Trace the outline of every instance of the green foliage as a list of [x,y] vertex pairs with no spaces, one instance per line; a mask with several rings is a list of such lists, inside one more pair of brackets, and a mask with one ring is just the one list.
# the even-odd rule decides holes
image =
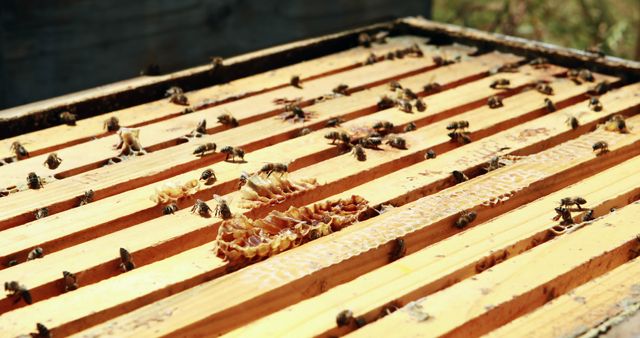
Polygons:
[[585,49],[597,46],[605,53],[623,58],[640,60],[640,0],[572,0],[558,1],[536,0],[434,0],[434,20],[472,27],[482,30],[524,37],[579,49]]

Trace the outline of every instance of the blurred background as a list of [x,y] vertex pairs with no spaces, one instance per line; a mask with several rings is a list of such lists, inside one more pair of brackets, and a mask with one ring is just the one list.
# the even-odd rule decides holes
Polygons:
[[624,58],[640,60],[640,0],[567,0],[563,1],[525,0],[340,0],[313,1],[289,0],[71,0],[44,1],[2,0],[0,4],[0,109],[11,107],[137,76],[150,65],[158,65],[161,74],[206,63],[210,56],[230,56],[279,44],[406,16],[419,15],[436,20],[583,49],[596,46],[606,53]]

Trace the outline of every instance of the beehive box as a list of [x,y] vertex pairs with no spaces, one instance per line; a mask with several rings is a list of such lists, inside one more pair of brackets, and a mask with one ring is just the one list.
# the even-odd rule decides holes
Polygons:
[[[0,303],[0,333],[9,337],[48,330],[54,336],[102,337],[107,336],[367,336],[577,336],[604,330],[634,313],[638,306],[640,195],[640,67],[639,63],[410,18],[281,46],[168,75],[141,78],[0,112],[4,150],[0,179],[0,276],[9,290]],[[163,96],[171,86],[179,86],[185,93]],[[362,32],[373,38],[370,46]]]

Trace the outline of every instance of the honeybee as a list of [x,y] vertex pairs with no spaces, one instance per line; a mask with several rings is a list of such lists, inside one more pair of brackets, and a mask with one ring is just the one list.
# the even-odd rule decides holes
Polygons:
[[583,216],[581,222],[587,222],[591,221],[595,219],[594,215],[594,211],[593,209],[589,209]]
[[20,142],[16,141],[15,141],[10,145],[10,150],[15,154],[18,159],[21,159],[29,156],[29,152],[26,149]]
[[388,83],[389,90],[393,92],[397,90],[398,89],[403,89],[402,85],[397,81],[393,80]]
[[489,172],[500,168],[506,165],[500,161],[500,157],[498,156],[494,156],[496,157],[491,158],[486,167],[482,168],[487,172]]
[[402,94],[406,99],[410,100],[414,100],[418,99],[418,95],[410,89],[408,88],[404,88]]
[[395,127],[393,123],[389,121],[379,121],[374,124],[373,124],[372,128],[381,134],[385,134],[390,132],[393,131],[394,127]]
[[416,110],[419,112],[424,112],[427,108],[427,107],[425,103],[422,99],[418,98],[417,100],[416,98],[415,104]]
[[53,170],[57,168],[61,164],[62,160],[60,157],[58,157],[57,153],[53,153],[49,154],[43,165],[48,167],[49,169]]
[[27,183],[30,189],[38,189],[42,188],[44,184],[44,180],[38,176],[35,172],[30,172],[27,177]]
[[360,33],[358,37],[358,44],[366,48],[370,48],[371,46],[372,39],[370,35],[365,32],[361,33]]
[[593,95],[602,95],[609,91],[610,89],[610,85],[608,81],[604,80],[595,85],[592,89],[589,90],[589,93]]
[[378,111],[379,110],[383,110],[391,108],[395,106],[396,102],[395,100],[386,95],[385,95],[381,97],[377,104]]
[[557,110],[557,109],[553,101],[548,98],[545,98],[544,101],[545,107],[549,113],[554,112]]
[[212,56],[214,57],[210,57],[211,65],[212,65],[212,69],[216,69],[222,67],[224,59],[222,57],[218,56]]
[[543,68],[547,68],[548,66],[548,61],[546,58],[542,57],[539,57],[534,59],[529,62],[529,65],[533,66],[533,68],[538,69]]
[[516,63],[510,63],[504,64],[497,68],[496,72],[515,73],[519,71],[519,65],[516,61]]
[[593,82],[595,81],[595,78],[590,70],[586,69],[581,69],[578,73],[578,77],[584,81]]
[[465,227],[476,219],[477,215],[478,214],[474,211],[462,211],[460,214],[459,218],[457,219],[455,223],[455,227],[461,229]]
[[572,116],[567,118],[566,123],[571,126],[571,128],[575,130],[576,129],[579,127],[579,120],[574,116]]
[[214,193],[213,198],[216,200],[217,204],[215,211],[215,216],[222,218],[224,221],[233,217],[232,213],[228,204],[228,201],[224,198]]
[[301,108],[296,104],[297,105],[289,105],[285,106],[285,111],[289,111],[291,113],[285,114],[281,117],[285,120],[292,119],[295,120],[293,121],[300,120],[304,121],[308,116],[308,114]]
[[303,128],[299,131],[298,136],[304,136],[309,134],[313,131],[310,128],[306,127]]
[[394,245],[389,255],[389,261],[392,262],[401,258],[405,256],[406,252],[406,250],[405,241],[401,238],[399,238],[394,240]]
[[423,89],[425,93],[429,93],[438,92],[442,89],[442,86],[437,82],[430,82],[423,86]]
[[339,140],[346,144],[351,142],[350,138],[348,134],[344,132],[332,131],[330,131],[323,136],[325,137],[323,138],[332,140],[331,144],[335,144],[336,141]]
[[604,141],[596,141],[592,146],[593,151],[598,153],[595,154],[598,155],[602,155],[608,152],[609,151],[608,147],[608,143]]
[[623,116],[619,114],[617,114],[613,116],[605,123],[605,130],[610,131],[616,131],[624,134],[629,132],[628,128],[627,128],[625,120]]
[[69,112],[63,112],[59,114],[59,116],[60,120],[64,123],[71,126],[75,126],[77,117],[76,115]]
[[487,102],[489,107],[492,109],[497,109],[495,108],[503,107],[502,98],[499,96],[496,95],[489,97]]
[[390,60],[394,60],[395,58],[395,53],[393,51],[389,51],[385,56],[385,59]]
[[461,132],[455,131],[447,134],[450,138],[451,140],[463,145],[466,144],[473,142],[469,135],[469,132]]
[[455,169],[452,173],[452,174],[454,178],[457,183],[461,183],[469,180],[469,179],[463,172],[456,170]]
[[366,60],[365,59],[364,65],[370,65],[376,63],[378,59],[377,60],[377,56],[373,53],[370,53]]
[[302,89],[301,83],[301,79],[300,79],[299,75],[295,75],[291,77],[290,81],[290,85],[297,88]]
[[465,120],[460,120],[462,121],[455,121],[450,123],[446,128],[447,130],[451,130],[455,131],[459,129],[464,130],[468,128],[469,128],[469,122]]
[[603,108],[603,106],[599,99],[596,97],[591,97],[588,104],[588,107],[592,110],[596,112],[600,112]]
[[216,143],[210,142],[199,146],[194,150],[193,154],[201,156],[204,156],[205,153],[209,151],[214,152],[216,151],[217,147]]
[[562,220],[561,224],[563,225],[567,225],[574,224],[574,221],[572,217],[569,209],[564,207],[556,207],[554,209],[557,215],[552,219],[556,221],[561,218],[562,218]]
[[382,143],[382,139],[379,137],[366,137],[361,139],[359,143],[362,147],[372,149],[379,149],[379,147]]
[[230,156],[231,156],[232,160],[230,161],[235,162],[236,157],[240,159],[242,161],[244,161],[244,157],[245,153],[243,149],[230,146],[225,146],[219,151],[222,153],[226,154],[225,161],[228,161]]
[[238,185],[238,189],[240,189],[246,184],[249,179],[250,175],[246,172],[243,171],[240,176],[239,178]]
[[67,271],[63,271],[64,287],[64,292],[72,291],[77,289],[78,287],[78,281],[76,275],[72,273]]
[[425,154],[425,159],[435,159],[437,155],[436,152],[432,149],[428,149],[426,153]]
[[169,97],[169,102],[180,105],[189,105],[189,101],[187,97],[185,96],[183,90],[179,87],[175,86],[171,86],[166,92],[164,96]]
[[163,207],[163,215],[165,215],[174,214],[177,210],[178,212],[178,207],[174,202]]
[[403,132],[408,132],[415,131],[417,128],[416,124],[414,122],[410,122],[403,128]]
[[335,94],[337,94],[347,96],[349,95],[348,90],[349,86],[345,84],[339,84],[339,85],[334,88],[333,88],[332,92]]
[[93,201],[94,195],[94,191],[90,189],[90,190],[84,192],[84,194],[80,197],[80,201],[79,206],[85,205]]
[[37,323],[36,325],[37,333],[31,333],[30,336],[36,338],[51,338],[52,336],[49,330],[45,325],[41,323]]
[[194,136],[199,137],[203,134],[206,134],[207,129],[206,125],[207,125],[206,119],[202,119],[198,124],[196,128],[192,133],[192,135],[196,135]]
[[361,145],[358,144],[353,147],[352,154],[356,157],[358,161],[366,161],[366,153],[364,149]]
[[510,84],[510,80],[508,79],[501,78],[494,81],[490,84],[490,88],[497,89],[501,89],[508,88],[508,87]]
[[27,256],[27,261],[34,260],[40,258],[42,258],[44,254],[44,250],[40,247],[36,247],[29,252]]
[[536,90],[541,93],[547,95],[552,95],[554,94],[554,90],[553,89],[548,83],[542,82],[538,82],[535,87]]
[[236,118],[231,115],[227,113],[223,114],[222,114],[217,117],[218,122],[222,124],[233,128],[239,126],[239,123]]
[[336,322],[338,327],[346,326],[350,325],[353,320],[354,320],[353,313],[351,310],[344,310],[340,312],[339,312],[336,318]]
[[47,207],[42,207],[44,208],[37,209],[34,213],[35,218],[36,220],[39,219],[46,217],[49,215],[49,211]]
[[399,59],[405,58],[404,57],[406,53],[405,50],[401,49],[396,49],[394,52],[395,57]]
[[455,61],[450,59],[448,59],[440,55],[437,55],[432,57],[432,59],[435,65],[440,66],[446,66],[455,63]]
[[288,164],[282,163],[267,163],[260,169],[258,173],[261,174],[266,174],[268,178],[274,172],[278,173],[282,176],[283,174],[288,172]]
[[22,299],[28,304],[32,304],[32,299],[31,295],[29,291],[25,286],[20,284],[16,281],[12,281],[10,282],[5,282],[4,287],[6,292],[9,297],[14,297],[14,304],[18,302]]
[[342,118],[338,117],[334,117],[332,118],[331,118],[326,122],[325,127],[336,127],[341,125],[344,121]]
[[110,117],[103,122],[103,128],[109,132],[117,131],[120,127],[119,120],[117,117],[113,116]]
[[127,272],[133,270],[135,267],[135,263],[133,262],[131,254],[125,249],[124,248],[120,248],[119,250],[121,263],[120,261],[119,267],[123,272]]
[[404,112],[408,113],[412,113],[413,111],[411,103],[409,100],[397,100],[396,102],[398,105],[398,109]]
[[181,113],[183,115],[189,114],[194,112],[195,111],[194,108],[190,107],[186,107],[186,109],[185,107]]
[[406,141],[404,138],[397,136],[390,136],[387,140],[386,144],[390,145],[392,147],[399,149],[407,149]]
[[205,185],[209,185],[213,183],[217,180],[217,178],[213,169],[209,168],[207,169],[206,169],[201,173],[200,180],[205,181]]
[[566,197],[561,199],[560,204],[562,207],[567,206],[567,207],[571,206],[576,205],[579,210],[583,210],[581,206],[582,204],[586,204],[587,202],[584,198],[580,197]]
[[199,199],[197,199],[195,203],[191,209],[191,213],[196,213],[201,216],[204,217],[209,217],[212,210],[205,202]]

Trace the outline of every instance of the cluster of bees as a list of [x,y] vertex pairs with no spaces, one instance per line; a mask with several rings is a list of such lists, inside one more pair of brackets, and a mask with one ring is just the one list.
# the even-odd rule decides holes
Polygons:
[[[398,149],[407,149],[407,143],[405,139],[392,133],[395,129],[394,124],[388,121],[380,121],[375,123],[372,127],[365,130],[354,133],[343,130],[336,130],[328,132],[324,136],[325,139],[331,140],[331,144],[336,144],[342,148],[348,150],[350,149],[353,155],[360,161],[366,161],[366,155],[365,148],[378,150],[383,143]],[[404,132],[416,130],[415,124],[411,123],[405,126]]]
[[424,56],[423,52],[417,44],[414,44],[409,47],[397,49],[394,51],[389,51],[386,55],[379,56],[373,53],[370,53],[366,60],[362,63],[365,65],[371,65],[377,62],[385,60],[390,60],[401,59],[405,57],[413,57],[420,58]]
[[389,84],[389,89],[396,97],[385,95],[381,97],[377,104],[378,110],[383,110],[395,107],[407,113],[412,113],[414,107],[419,112],[423,112],[426,110],[427,106],[420,96],[408,88],[403,88],[401,84],[396,81],[391,81]]
[[[583,211],[582,205],[587,203],[585,198],[577,196],[572,197],[565,197],[560,200],[560,206],[554,208],[556,215],[551,219],[554,221],[560,220],[559,225],[552,227],[551,231],[557,234],[561,234],[575,224],[574,219],[571,212],[576,211]],[[595,220],[593,209],[589,209],[582,215],[581,224]],[[571,207],[575,206],[575,208]]]

